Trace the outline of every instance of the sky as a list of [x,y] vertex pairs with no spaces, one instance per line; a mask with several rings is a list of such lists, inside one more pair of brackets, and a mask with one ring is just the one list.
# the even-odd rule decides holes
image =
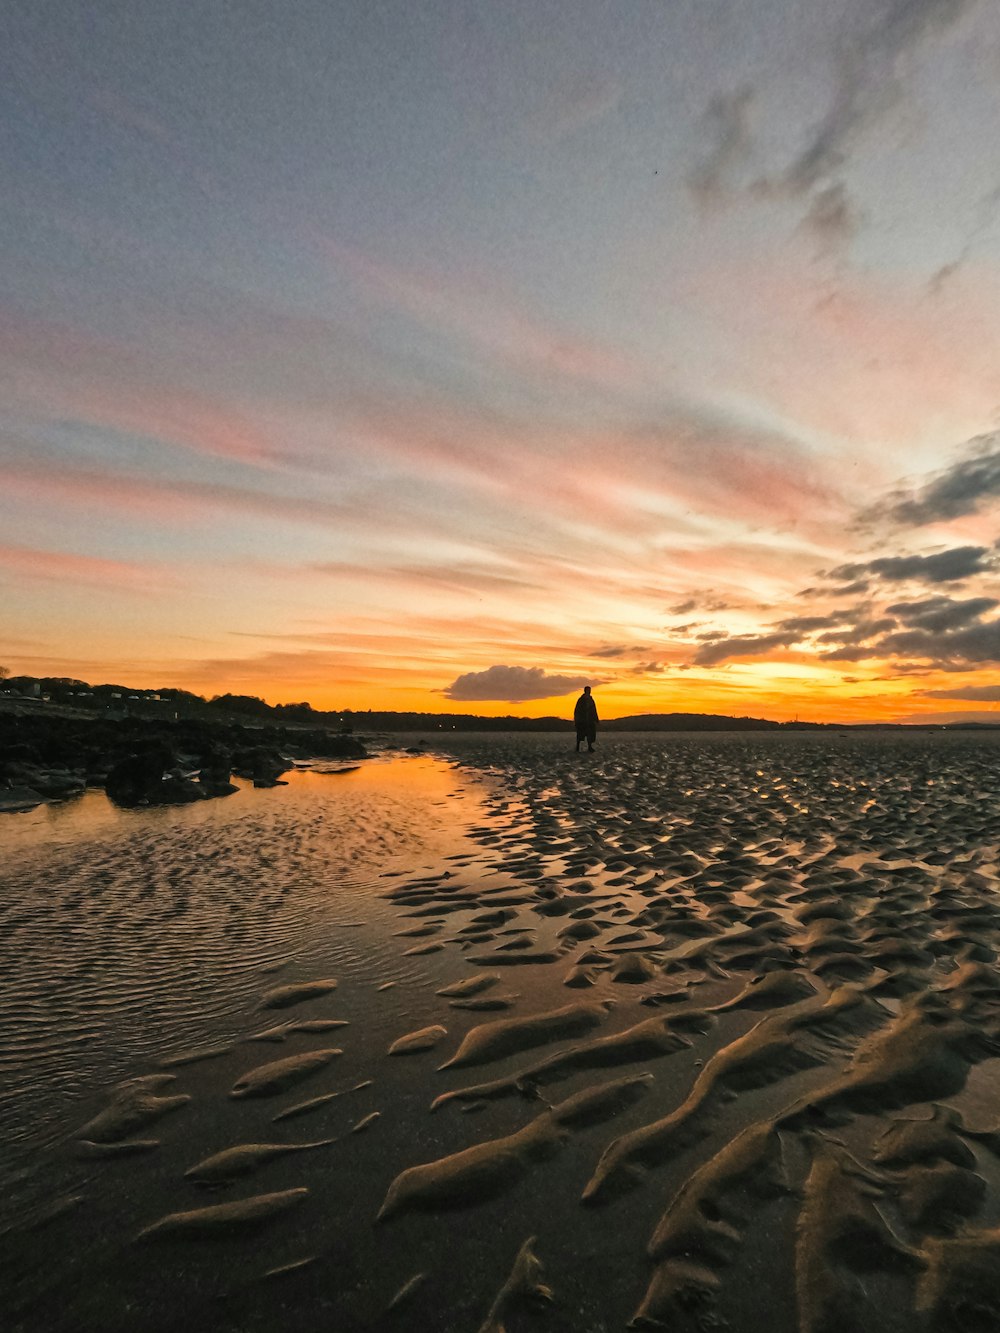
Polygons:
[[13,0],[0,15],[0,660],[12,672],[312,702],[315,707],[567,715],[585,682],[604,716],[680,711],[837,721],[1000,720],[1000,17],[993,0],[404,0],[101,0]]

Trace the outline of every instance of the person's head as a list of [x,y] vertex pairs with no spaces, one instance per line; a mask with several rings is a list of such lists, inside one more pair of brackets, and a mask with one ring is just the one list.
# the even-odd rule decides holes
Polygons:
[[586,695],[591,695],[591,685],[585,685],[582,692]]

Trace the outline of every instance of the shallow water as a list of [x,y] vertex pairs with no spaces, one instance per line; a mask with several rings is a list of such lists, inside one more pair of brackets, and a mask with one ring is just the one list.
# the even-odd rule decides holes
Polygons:
[[[601,736],[596,755],[575,755],[565,735],[453,736],[439,756],[374,762],[343,775],[293,774],[288,786],[175,809],[118,812],[99,795],[0,821],[0,1076],[5,1186],[0,1224],[15,1257],[6,1304],[18,1328],[165,1328],[186,1317],[206,1328],[478,1328],[529,1235],[556,1295],[551,1309],[514,1308],[516,1328],[623,1328],[652,1280],[660,1286],[644,1312],[678,1327],[818,1327],[849,1298],[887,1329],[912,1325],[914,1304],[943,1300],[927,1279],[877,1265],[862,1301],[849,1263],[832,1295],[813,1289],[831,1237],[808,1224],[838,1137],[864,1162],[894,1115],[927,1115],[941,1097],[982,1128],[996,1084],[994,1051],[974,1044],[1000,1036],[993,977],[1000,930],[997,857],[1000,744],[994,735],[788,734]],[[726,1237],[694,1238],[687,1261],[644,1253],[671,1196],[746,1126],[781,1144],[783,1188],[768,1191],[765,1159],[737,1189],[719,1166],[704,1213],[728,1218]],[[503,1188],[472,1175],[444,1204],[440,1174],[380,1227],[372,1225],[399,1173],[535,1124],[541,1138]],[[159,1071],[173,1078],[154,1093],[191,1099],[125,1139],[158,1145],[113,1157],[80,1156],[81,1128],[111,1102],[115,1083]],[[975,1165],[989,1189],[975,1212],[913,1217],[913,1167],[882,1181],[880,1207],[913,1250],[998,1217],[990,1153],[976,1141]],[[225,1234],[136,1242],[136,1235],[170,1213],[305,1187],[275,1218]],[[941,1060],[900,1072],[898,1056],[875,1049],[879,1086],[829,1092],[860,1051],[899,1021],[931,1010],[944,992],[925,1044],[955,1035]],[[263,1163],[228,1187],[206,1190],[183,1175],[206,1157],[239,1144],[311,1142],[334,1136],[338,1143]],[[254,1067],[334,1049],[342,1052],[272,1097],[233,1100],[232,1085]],[[574,1015],[514,1029],[482,1064],[436,1072],[477,1024],[567,1009]],[[688,1106],[673,1140],[639,1171],[600,1157],[612,1140]],[[619,1078],[641,1079],[624,1100],[571,1128],[543,1118],[574,1093]],[[516,996],[496,1011],[454,1008],[438,989],[484,970],[500,978],[479,997]],[[662,1019],[668,1046],[636,1052],[592,1045],[649,1019]],[[329,977],[338,987],[285,1008],[257,1009],[269,989]],[[805,1094],[828,1100],[836,1127],[777,1120]],[[426,1052],[389,1058],[390,1043],[422,1027],[447,1029]],[[346,1020],[347,1026],[252,1039],[281,1022]],[[434,1096],[507,1079],[511,1084],[429,1111]],[[812,1011],[845,985],[853,1006],[831,1020]],[[762,1004],[746,991],[781,974],[793,980]],[[330,1092],[342,1095],[276,1124],[275,1113]],[[572,1049],[579,1063],[538,1072],[543,1061]],[[391,1298],[418,1273],[424,1276],[394,1312]],[[171,1065],[185,1051],[213,1058]],[[765,1294],[753,1274],[774,1271]]]
[[241,1033],[265,983],[330,970],[345,978],[410,981],[420,970],[394,946],[394,915],[379,894],[385,876],[437,864],[462,845],[456,802],[476,807],[475,788],[440,760],[410,757],[372,763],[344,775],[291,772],[286,787],[257,791],[248,783],[234,796],[190,806],[121,810],[95,790],[77,800],[6,818],[0,823],[2,940],[0,947],[0,1131],[7,1146],[50,1146],[66,1133],[66,1115],[83,1097],[172,1050],[232,1040]]

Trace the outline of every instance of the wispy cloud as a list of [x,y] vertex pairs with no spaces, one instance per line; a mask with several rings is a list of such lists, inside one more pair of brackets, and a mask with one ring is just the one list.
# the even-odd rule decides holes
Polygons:
[[807,192],[842,169],[859,135],[896,99],[908,56],[930,38],[947,30],[978,5],[981,0],[878,0],[866,8],[864,24],[842,35],[836,59],[837,78],[831,103],[781,178],[782,186],[794,192]]
[[689,188],[701,207],[712,207],[727,199],[738,184],[739,174],[751,160],[753,149],[751,118],[754,95],[753,88],[745,87],[734,92],[717,94],[710,101],[702,118],[702,131],[706,144],[705,152],[686,180]]
[[59,583],[63,581],[144,593],[177,585],[176,573],[156,564],[109,559],[76,553],[4,544],[0,544],[0,578],[5,573],[15,577]]
[[147,145],[155,145],[161,154],[179,171],[194,181],[208,197],[220,198],[220,191],[216,180],[197,160],[193,152],[186,148],[180,137],[169,129],[163,121],[110,87],[93,89],[89,99],[91,106],[103,117],[120,128],[138,135]]
[[368,295],[404,313],[426,327],[460,338],[467,347],[526,372],[619,391],[648,382],[648,376],[618,346],[546,324],[497,291],[492,284],[403,267],[326,235],[313,232],[314,244],[338,269],[352,276]]
[[0,478],[9,491],[16,490],[35,503],[58,502],[91,509],[95,506],[108,507],[164,523],[201,519],[214,514],[243,515],[287,523],[316,524],[326,527],[364,521],[365,509],[357,495],[335,501],[314,495],[294,495],[221,482],[136,475],[127,471],[83,466],[27,457],[23,451],[13,454],[0,448]]
[[242,407],[165,377],[162,368],[151,363],[150,355],[125,342],[93,334],[78,328],[0,312],[0,349],[9,379],[8,400],[11,406],[45,419],[76,418],[92,425],[148,437],[197,453],[271,469],[282,455],[279,446]]
[[619,81],[606,75],[582,73],[572,79],[562,81],[550,92],[541,109],[532,119],[533,126],[540,135],[550,139],[558,139],[576,132],[585,126],[601,120],[616,110],[621,100],[623,90]]
[[[475,595],[537,591],[543,588],[544,584],[521,573],[480,565],[453,563],[431,565],[417,562],[392,566],[335,561],[331,562],[315,562],[308,567],[308,571],[328,575],[334,578],[381,582],[402,587],[425,586]],[[301,577],[303,570],[298,566],[290,572],[293,577]]]
[[986,686],[967,686],[950,689],[929,689],[921,692],[924,697],[985,702],[1000,702],[1000,685],[988,685]]
[[802,219],[801,226],[816,242],[821,252],[835,251],[847,245],[854,237],[860,226],[860,217],[856,206],[843,182],[833,182],[817,192],[813,197]]

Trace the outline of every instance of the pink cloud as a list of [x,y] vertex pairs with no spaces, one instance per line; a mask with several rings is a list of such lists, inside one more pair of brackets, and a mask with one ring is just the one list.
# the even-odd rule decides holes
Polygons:
[[7,489],[16,489],[36,502],[61,502],[77,507],[113,507],[125,514],[139,513],[156,521],[195,520],[221,513],[248,515],[283,522],[318,524],[324,527],[364,522],[368,514],[359,500],[328,500],[315,496],[295,497],[221,483],[138,477],[124,472],[53,467],[27,459],[0,463],[0,477]]
[[176,582],[161,566],[137,562],[114,560],[71,553],[0,544],[0,570],[18,577],[60,582],[64,580],[137,592],[143,592]]
[[499,495],[519,510],[529,507],[544,526],[559,517],[596,523],[613,534],[663,531],[663,513],[651,512],[660,504],[673,507],[673,531],[695,530],[705,515],[765,525],[770,521],[813,528],[847,514],[835,463],[815,456],[787,436],[752,429],[681,409],[664,412],[657,424],[592,430],[532,424],[471,412],[448,402],[424,400],[395,403],[385,400],[360,406],[350,418],[350,435],[364,442],[366,451],[424,478],[475,489],[494,502]]
[[510,303],[487,282],[456,279],[396,265],[315,231],[311,237],[321,251],[336,267],[349,273],[370,295],[430,327],[458,336],[478,351],[499,357],[518,368],[546,376],[553,375],[611,390],[630,389],[649,381],[639,368],[616,347],[546,325]]
[[144,139],[156,145],[177,169],[195,181],[208,196],[219,198],[218,187],[213,177],[198,164],[179,138],[161,121],[116,91],[106,87],[93,90],[89,99],[93,107],[109,121],[126,130],[137,133]]
[[436,565],[423,564],[384,566],[337,561],[314,563],[305,570],[296,567],[287,571],[290,577],[300,578],[303,572],[321,574],[336,578],[384,583],[393,586],[428,588],[473,595],[500,595],[511,593],[522,595],[544,590],[539,582],[526,576],[526,571],[515,566],[508,569],[458,561]]
[[602,119],[618,108],[622,95],[622,88],[620,82],[605,76],[582,74],[564,81],[552,90],[541,111],[533,121],[540,136],[546,138],[558,138],[572,133],[586,125]]
[[868,272],[841,272],[833,285],[793,251],[777,256],[757,256],[753,271],[717,263],[695,277],[690,295],[725,333],[707,364],[712,373],[768,404],[787,418],[828,434],[852,464],[851,449],[878,442],[880,450],[869,449],[855,483],[866,488],[896,480],[902,451],[912,467],[921,449],[940,455],[942,430],[947,441],[966,439],[994,420],[1000,392],[1000,329],[997,274],[987,269],[960,273],[946,291],[931,297],[904,274],[877,276]]
[[132,345],[52,322],[0,315],[0,351],[9,366],[9,404],[37,415],[73,415],[98,426],[150,436],[198,453],[273,468],[281,456],[275,441],[249,417],[229,403],[176,383],[164,383],[160,372],[153,368]]

